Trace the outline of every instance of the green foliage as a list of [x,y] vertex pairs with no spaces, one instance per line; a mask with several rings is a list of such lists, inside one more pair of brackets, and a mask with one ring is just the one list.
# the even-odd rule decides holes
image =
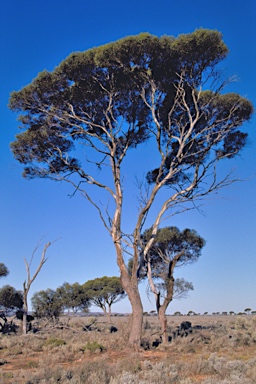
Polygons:
[[0,311],[4,313],[6,317],[13,313],[22,308],[23,304],[23,296],[21,292],[16,290],[15,288],[9,285],[6,285],[1,288],[0,289]]
[[92,352],[92,353],[97,351],[98,349],[101,352],[106,349],[102,346],[102,345],[95,341],[91,341],[93,342],[87,342],[85,346],[82,349],[82,351],[88,351]]
[[[177,262],[177,266],[187,263],[195,262],[201,256],[201,251],[205,244],[205,240],[200,236],[199,236],[195,230],[187,228],[181,231],[175,226],[169,227],[159,228],[154,238],[153,244],[149,251],[148,256],[156,274],[161,273],[162,269],[172,260]],[[148,229],[143,233],[142,241],[146,244],[152,235],[152,229]]]
[[0,278],[5,277],[9,274],[9,270],[8,269],[5,265],[4,263],[0,263]]
[[[158,229],[151,247],[146,255],[143,254],[144,247],[152,237],[152,229],[148,229],[143,233],[141,241],[141,253],[140,268],[138,272],[140,278],[145,278],[147,274],[147,263],[149,262],[151,266],[151,271],[153,279],[161,279],[163,283],[162,288],[168,283],[170,278],[173,277],[174,269],[185,264],[189,264],[197,261],[201,254],[201,251],[205,244],[205,240],[193,229],[185,229],[181,231],[176,227],[164,227]],[[177,298],[183,292],[193,289],[192,284],[182,279],[176,279],[174,291]],[[131,258],[128,264],[128,269],[131,270],[133,263]]]
[[[116,42],[82,52],[73,53],[66,59],[51,73],[43,70],[32,83],[20,91],[12,93],[9,106],[12,110],[20,112],[19,120],[26,131],[17,135],[16,140],[11,146],[14,156],[25,165],[24,177],[50,177],[54,174],[76,172],[80,169],[79,161],[71,156],[64,159],[63,154],[72,151],[75,142],[82,139],[87,141],[89,137],[108,139],[108,133],[101,127],[109,127],[109,117],[117,146],[117,158],[128,148],[133,148],[150,138],[153,122],[150,109],[141,96],[142,88],[148,103],[150,99],[149,86],[153,81],[157,89],[157,100],[156,107],[160,120],[162,138],[177,135],[177,120],[182,121],[184,128],[188,130],[188,114],[176,102],[171,127],[167,124],[169,113],[173,106],[177,85],[182,77],[186,94],[186,104],[194,114],[195,102],[191,92],[204,82],[203,78],[222,60],[226,57],[228,50],[219,31],[200,29],[190,34],[181,35],[176,38],[165,36],[159,38],[147,33],[127,37]],[[188,140],[183,160],[184,164],[191,164],[192,160],[204,162],[211,146],[215,146],[222,157],[229,152],[230,157],[238,152],[244,144],[246,135],[234,129],[251,117],[252,106],[249,101],[235,94],[219,95],[214,92],[208,91],[197,95],[201,116],[195,127],[193,136]],[[170,152],[165,165],[167,173],[168,164],[177,156],[177,139],[172,139],[169,143]],[[164,169],[157,168],[148,175],[148,181],[153,184],[164,177]],[[233,135],[217,136],[221,129],[227,130],[227,123],[234,128]],[[127,133],[118,128],[118,121],[127,122]],[[206,140],[209,135],[209,130],[202,129],[206,124],[211,125],[212,140]],[[176,174],[167,184],[183,179],[181,174]],[[106,115],[109,105],[109,97],[113,98],[111,114]],[[195,147],[201,148],[198,152]]]
[[186,297],[187,293],[190,291],[194,290],[193,284],[190,282],[189,282],[182,278],[176,278],[174,282],[174,287],[173,298],[178,299],[180,299]]
[[64,307],[67,311],[71,309],[73,313],[75,313],[79,311],[88,312],[88,307],[89,309],[90,304],[89,300],[82,286],[78,283],[70,284],[66,282],[61,286],[62,287],[57,288],[56,293],[57,297],[58,295]]
[[37,318],[45,318],[49,320],[54,320],[54,321],[58,320],[61,313],[63,309],[63,303],[59,296],[57,295],[55,291],[51,289],[46,289],[48,290],[42,290],[38,292],[34,293],[34,294],[31,299],[32,307]]
[[93,304],[94,305],[102,309],[106,313],[108,307],[110,311],[111,305],[123,299],[126,295],[125,291],[124,291],[121,283],[120,278],[115,276],[111,277],[105,276],[101,278],[97,278],[93,280],[90,280],[83,284],[83,289],[86,295]]

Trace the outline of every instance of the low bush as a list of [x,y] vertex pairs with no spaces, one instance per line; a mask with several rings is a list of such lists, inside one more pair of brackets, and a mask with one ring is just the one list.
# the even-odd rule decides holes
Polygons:
[[82,349],[83,352],[88,351],[93,353],[97,351],[103,352],[102,351],[106,349],[102,346],[102,345],[95,341],[91,342],[87,342],[85,346]]
[[66,345],[66,343],[63,339],[51,338],[49,339],[47,339],[44,344],[45,346],[49,346],[50,345],[56,347],[64,345]]

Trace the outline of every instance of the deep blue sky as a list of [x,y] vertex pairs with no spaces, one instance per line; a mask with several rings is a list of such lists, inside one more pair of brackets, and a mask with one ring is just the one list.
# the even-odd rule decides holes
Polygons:
[[[1,0],[0,45],[1,49],[0,116],[1,138],[0,162],[1,172],[0,207],[1,216],[0,229],[0,260],[10,269],[10,275],[0,283],[10,284],[21,290],[25,275],[24,256],[28,259],[39,240],[45,235],[43,242],[61,238],[51,246],[48,253],[49,259],[31,289],[31,293],[46,288],[55,288],[65,281],[82,283],[89,279],[106,275],[118,275],[118,269],[115,262],[115,254],[110,240],[93,208],[80,196],[68,197],[71,190],[65,185],[43,180],[25,181],[21,176],[22,168],[13,158],[8,146],[18,131],[16,117],[7,107],[10,92],[21,88],[30,82],[43,69],[51,70],[73,51],[80,51],[116,40],[125,36],[147,31],[158,36],[165,34],[177,36],[182,33],[189,33],[200,27],[220,30],[230,50],[229,58],[222,64],[228,75],[237,75],[239,80],[227,89],[247,97],[256,105],[256,76],[255,65],[256,59],[255,32],[256,0],[217,0],[213,2],[202,0],[165,0],[151,1],[83,0],[11,0],[7,1]],[[197,312],[241,311],[248,307],[256,310],[256,222],[255,177],[256,115],[244,128],[250,132],[248,145],[243,151],[241,157],[224,165],[223,172],[235,167],[237,176],[249,180],[234,185],[207,199],[202,207],[203,213],[193,211],[170,220],[166,225],[195,228],[206,240],[207,244],[198,263],[179,270],[178,274],[193,282],[195,289],[186,300],[174,301],[170,306],[169,313],[179,310],[184,313],[193,310]],[[130,311],[129,303],[125,299],[113,308],[117,311]],[[154,303],[148,301],[145,294],[144,309],[149,310],[154,309]],[[133,167],[127,177],[135,177],[137,167]],[[40,257],[39,252],[34,263],[35,268]],[[127,215],[127,221],[133,219]]]

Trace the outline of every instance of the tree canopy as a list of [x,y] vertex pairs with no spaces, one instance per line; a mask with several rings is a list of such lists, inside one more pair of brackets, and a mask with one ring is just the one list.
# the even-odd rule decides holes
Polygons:
[[23,304],[23,297],[21,292],[16,290],[15,288],[9,285],[4,285],[0,290],[0,332],[5,333],[16,332],[17,327],[12,321],[8,321],[8,317],[16,315],[18,311],[22,308]]
[[[144,259],[144,264],[148,262],[151,264],[152,278],[168,279],[169,274],[171,273],[170,268],[174,268],[186,264],[194,262],[200,257],[202,248],[204,247],[205,241],[195,230],[186,228],[182,231],[173,225],[172,227],[167,227],[159,228],[154,238],[152,245]],[[148,229],[143,233],[142,240],[142,247],[148,243],[148,239],[152,237],[152,229]]]
[[[144,248],[144,256],[151,247],[163,216],[172,215],[188,208],[186,203],[195,208],[197,200],[234,182],[230,172],[223,176],[218,172],[220,161],[231,158],[238,154],[246,143],[247,134],[240,129],[241,125],[250,119],[254,108],[250,101],[236,93],[223,93],[227,81],[223,79],[217,65],[228,55],[228,49],[222,39],[221,33],[215,30],[199,29],[191,33],[175,37],[165,36],[159,37],[144,33],[134,36],[129,36],[112,43],[82,52],[73,53],[51,72],[43,71],[28,85],[19,91],[12,93],[9,105],[12,110],[19,113],[20,127],[23,131],[17,135],[11,146],[14,157],[24,165],[23,176],[30,179],[37,177],[66,181],[74,187],[74,191],[80,191],[95,208],[112,238],[115,249],[123,287],[127,293],[134,312],[129,343],[139,345],[141,335],[143,310],[138,288],[137,271],[139,267],[139,243],[149,213],[162,188],[168,188],[168,195],[152,221],[152,234]],[[124,158],[132,153],[131,149],[139,150],[142,143],[149,143],[156,153],[151,160],[155,162],[139,185],[145,186],[145,193],[139,192],[140,204],[132,232],[127,234],[122,218],[125,200],[123,169]],[[133,253],[133,266],[132,277],[128,272],[124,257],[124,252]],[[94,187],[107,194],[107,210],[97,198]],[[75,150],[82,146],[83,150]]]
[[6,317],[11,315],[15,313],[18,310],[22,308],[23,304],[23,297],[22,292],[18,291],[13,287],[9,285],[4,285],[0,290],[0,311],[4,313]]
[[63,309],[63,303],[59,295],[52,289],[47,288],[49,289],[39,291],[34,293],[31,299],[32,307],[36,317],[39,318],[45,318],[49,320],[54,322],[58,321],[59,318]]
[[[128,37],[107,45],[82,52],[73,53],[51,73],[44,71],[29,85],[11,95],[10,106],[12,110],[21,112],[19,119],[26,131],[17,135],[16,140],[11,146],[15,157],[26,166],[24,170],[24,177],[58,177],[62,174],[78,173],[81,178],[94,184],[96,182],[82,169],[80,161],[73,156],[74,143],[82,139],[101,154],[102,158],[113,155],[120,164],[128,150],[155,136],[162,153],[161,165],[148,173],[147,179],[149,183],[176,184],[179,180],[183,186],[188,184],[188,171],[202,165],[211,153],[214,158],[233,157],[245,143],[246,134],[239,131],[238,127],[252,115],[252,105],[248,100],[236,94],[232,93],[222,95],[217,91],[203,90],[201,86],[207,86],[215,65],[227,55],[228,50],[217,31],[200,29],[191,34],[180,36],[176,39],[165,36],[160,38],[147,34]],[[113,143],[117,144],[113,153]],[[173,172],[179,163],[179,169]]]
[[121,283],[120,278],[115,276],[111,277],[103,276],[105,277],[93,279],[95,280],[90,280],[83,284],[83,288],[84,292],[89,299],[91,303],[97,307],[101,308],[110,322],[111,312],[111,308],[113,304],[123,299],[126,295],[125,291],[124,291]]
[[9,270],[8,269],[5,265],[4,263],[0,263],[0,278],[5,277],[9,274]]
[[71,284],[66,282],[63,285],[57,288],[56,293],[59,296],[65,310],[70,310],[74,313],[79,312],[77,311],[87,312],[90,305],[90,303],[87,295],[82,286],[78,283]]
[[144,247],[148,244],[148,239],[152,237],[152,228],[146,230],[143,234],[141,240],[141,246],[140,267],[138,271],[139,277],[143,278],[147,277],[149,282],[150,289],[155,296],[156,308],[161,325],[162,331],[167,342],[165,311],[166,312],[168,306],[174,297],[179,298],[184,297],[189,290],[193,290],[193,284],[182,279],[175,279],[174,274],[177,268],[197,261],[206,242],[195,230],[187,228],[181,231],[176,227],[167,227],[159,228],[153,240],[151,248],[144,255]]

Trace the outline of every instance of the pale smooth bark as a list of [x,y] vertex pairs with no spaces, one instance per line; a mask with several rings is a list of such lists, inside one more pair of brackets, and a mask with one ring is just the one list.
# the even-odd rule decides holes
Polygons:
[[31,265],[34,255],[37,250],[39,246],[40,242],[39,242],[32,254],[32,256],[29,263],[27,261],[25,257],[25,263],[27,274],[27,280],[24,281],[23,286],[23,323],[22,327],[23,331],[23,335],[27,335],[27,325],[28,303],[28,299],[27,301],[29,291],[32,284],[41,270],[44,264],[47,260],[46,255],[47,250],[50,246],[53,243],[49,242],[44,246],[44,247],[39,265],[32,278],[30,269]]

